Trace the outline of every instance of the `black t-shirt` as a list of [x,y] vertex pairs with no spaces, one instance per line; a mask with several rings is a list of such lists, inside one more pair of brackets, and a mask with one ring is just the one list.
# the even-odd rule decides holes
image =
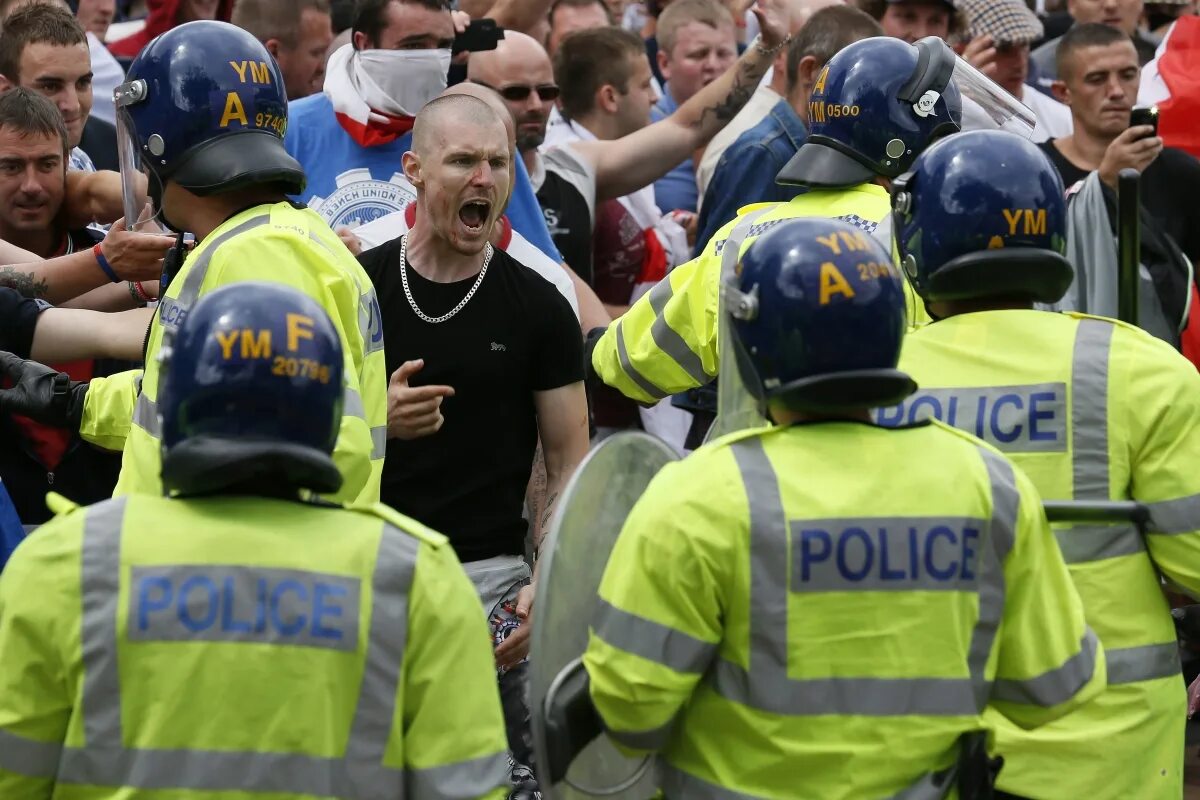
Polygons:
[[[582,339],[578,322],[565,297],[549,282],[497,248],[479,289],[462,310],[448,321],[433,325],[415,315],[402,289],[399,238],[360,255],[359,260],[372,279],[381,308],[388,376],[405,361],[424,359],[424,368],[410,379],[410,385],[450,385],[456,394],[442,400],[443,427],[434,435],[412,440],[389,439],[382,476],[381,501],[448,536],[461,561],[468,562],[505,554],[523,554],[526,524],[521,515],[538,435],[533,393],[558,388],[583,380]],[[456,307],[474,283],[476,277],[447,284],[430,282],[408,267],[407,274],[414,301],[427,316],[438,317]]]
[[[1169,235],[1193,263],[1200,263],[1200,207],[1195,198],[1200,189],[1200,161],[1183,151],[1172,148],[1164,148],[1160,155],[1143,172],[1140,190],[1141,205],[1159,224],[1161,230]],[[1068,160],[1050,140],[1039,145],[1048,155],[1057,168],[1066,188],[1088,177],[1089,171],[1080,168]]]

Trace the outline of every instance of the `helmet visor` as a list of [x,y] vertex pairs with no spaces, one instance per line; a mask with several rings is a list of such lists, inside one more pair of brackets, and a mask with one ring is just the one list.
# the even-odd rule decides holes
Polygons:
[[139,102],[145,91],[144,81],[134,81],[119,85],[114,94],[114,101],[117,107],[116,120],[116,130],[124,215],[127,231],[158,232],[159,228],[153,221],[154,212],[148,193],[148,179],[142,167],[142,158],[135,131],[126,106]]
[[952,76],[952,80],[962,96],[962,129],[967,130],[1002,130],[1016,134],[1027,140],[1031,139],[1036,122],[1033,112],[1006,90],[960,57],[956,57]]

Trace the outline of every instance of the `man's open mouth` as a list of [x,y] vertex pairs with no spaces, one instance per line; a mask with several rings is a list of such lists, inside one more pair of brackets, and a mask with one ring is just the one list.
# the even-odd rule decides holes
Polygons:
[[460,221],[469,229],[476,231],[482,229],[490,211],[490,203],[483,200],[473,200],[466,203],[460,208],[459,215]]

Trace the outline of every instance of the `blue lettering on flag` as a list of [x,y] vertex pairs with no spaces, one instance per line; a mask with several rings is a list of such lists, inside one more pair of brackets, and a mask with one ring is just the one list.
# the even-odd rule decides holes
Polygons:
[[967,518],[864,518],[791,522],[793,570],[790,591],[800,593],[843,591],[969,591],[975,588],[981,533],[986,529],[984,520]]
[[1066,386],[1063,382],[1032,385],[922,389],[900,405],[875,410],[877,424],[892,427],[911,424],[932,418],[967,432],[1006,452],[1066,452],[1068,443],[1067,436],[1068,419]]
[[295,570],[223,565],[133,566],[126,635],[132,641],[232,641],[302,646],[354,651],[358,645],[360,582],[358,578]]

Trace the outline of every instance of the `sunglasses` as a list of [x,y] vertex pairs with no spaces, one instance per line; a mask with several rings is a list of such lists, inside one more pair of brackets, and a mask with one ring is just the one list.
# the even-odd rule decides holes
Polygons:
[[501,88],[492,86],[481,81],[473,81],[495,91],[504,99],[511,102],[521,102],[526,100],[532,92],[536,92],[541,102],[552,102],[560,96],[561,90],[556,84],[545,84],[536,86],[524,85],[511,85]]

